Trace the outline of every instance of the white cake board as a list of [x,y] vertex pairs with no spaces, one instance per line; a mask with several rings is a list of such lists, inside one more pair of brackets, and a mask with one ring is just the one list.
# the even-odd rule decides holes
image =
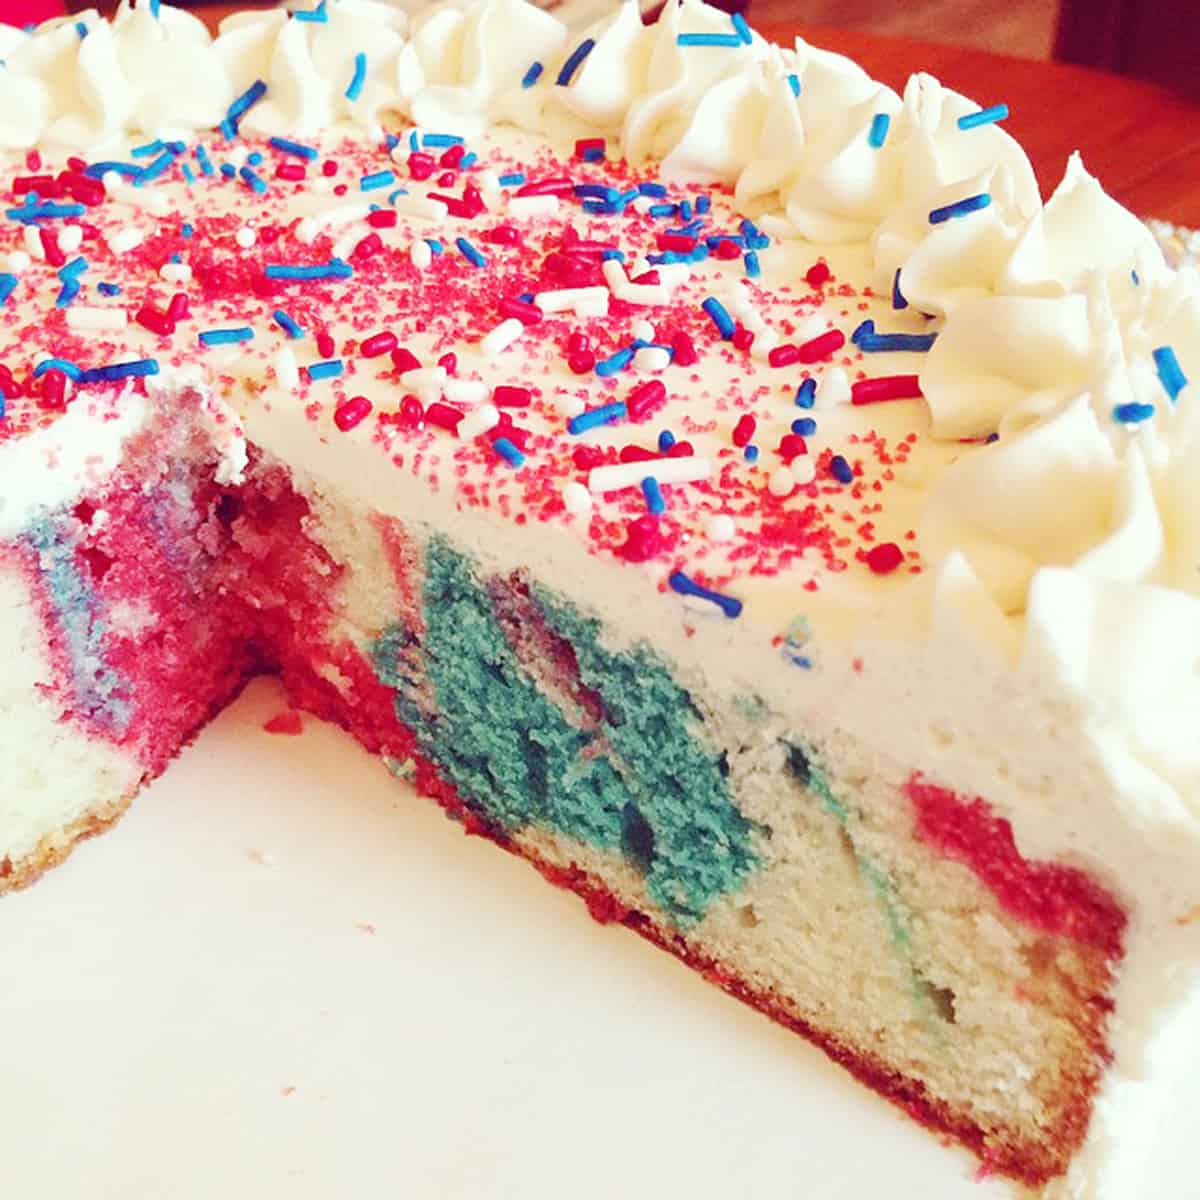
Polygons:
[[[920,1130],[798,1038],[737,1003],[625,929],[593,923],[580,900],[546,885],[529,867],[448,821],[339,731],[307,719],[303,737],[268,736],[260,725],[283,706],[276,684],[257,681],[108,834],[87,844],[33,888],[0,901],[0,1164],[5,1195],[62,1200],[433,1198],[720,1198],[998,1200],[1009,1193],[999,1181],[974,1182],[974,1161]],[[1182,1196],[1183,1152],[1164,1167],[1164,1195]]]

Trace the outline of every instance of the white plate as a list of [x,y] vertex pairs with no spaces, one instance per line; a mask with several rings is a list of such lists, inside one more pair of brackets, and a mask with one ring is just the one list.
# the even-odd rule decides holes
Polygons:
[[0,901],[0,1167],[5,1195],[40,1198],[437,1198],[785,1197],[832,1200],[918,1195],[924,1200],[996,1200],[1009,1194],[999,1182],[974,1183],[974,1160],[921,1131],[802,1041],[739,1004],[624,929],[596,925],[576,898],[548,886],[526,865],[462,830],[396,780],[341,732],[308,719],[301,738],[266,735],[260,725],[283,706],[276,684],[257,681],[108,834],[85,845],[35,887]]

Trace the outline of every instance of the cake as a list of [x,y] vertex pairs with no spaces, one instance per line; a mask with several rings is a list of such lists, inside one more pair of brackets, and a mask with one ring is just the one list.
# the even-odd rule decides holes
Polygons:
[[432,6],[413,19],[369,0],[329,0],[313,10],[238,13],[213,41],[195,17],[156,3],[2,34],[0,84],[6,220],[0,235],[0,654],[0,889],[25,885],[122,810],[256,671],[278,673],[294,706],[335,722],[460,821],[581,896],[596,919],[622,922],[788,1027],[1002,1175],[1050,1197],[1126,1197],[1200,1032],[1200,475],[1200,288],[1073,158],[1046,205],[998,102],[982,107],[917,74],[900,97],[834,53],[768,45],[739,18],[684,0],[647,27],[628,3],[581,38],[522,0]]

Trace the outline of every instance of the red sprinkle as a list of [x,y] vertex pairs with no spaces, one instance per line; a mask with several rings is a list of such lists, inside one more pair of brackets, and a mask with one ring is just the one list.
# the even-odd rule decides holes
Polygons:
[[173,323],[190,317],[189,301],[185,292],[177,292],[172,296],[167,309],[167,316]]
[[395,227],[397,223],[397,213],[390,209],[379,209],[370,212],[367,218],[368,224],[375,228],[388,228]]
[[790,433],[783,436],[779,444],[778,451],[784,459],[785,463],[789,463],[796,457],[807,453],[807,443],[802,436]]
[[575,157],[582,157],[589,152],[598,150],[603,152],[606,148],[606,140],[602,137],[576,139],[574,150]]
[[384,249],[384,245],[379,234],[372,231],[363,237],[353,248],[352,257],[364,258],[373,256]]
[[372,402],[364,396],[359,395],[346,400],[335,409],[334,420],[338,429],[343,432],[347,432],[359,424],[372,410]]
[[584,375],[590,373],[594,368],[596,359],[594,353],[589,350],[585,350],[571,355],[568,359],[568,366],[575,375]]
[[382,331],[364,340],[361,345],[360,350],[363,357],[371,358],[380,356],[389,353],[397,347],[398,340],[394,332],[388,331]]
[[627,398],[626,404],[629,420],[636,422],[644,421],[665,404],[667,397],[666,385],[660,380],[654,379],[639,384],[632,389]]
[[590,348],[590,340],[586,334],[578,330],[574,330],[568,337],[566,349],[569,354],[576,354],[584,352]]
[[757,426],[756,420],[752,415],[747,413],[739,419],[733,430],[732,439],[735,446],[744,447],[750,443]]
[[444,368],[448,375],[452,376],[456,374],[458,362],[456,353],[451,351],[442,355],[438,360],[438,365]]
[[148,304],[138,309],[134,317],[135,322],[144,328],[161,336],[169,336],[175,332],[175,323],[169,315]]
[[915,374],[879,377],[857,381],[852,386],[852,405],[863,405],[899,399],[920,398],[923,394],[921,390],[919,376]]
[[336,353],[336,342],[328,330],[323,329],[316,332],[315,339],[318,352],[322,358],[328,359],[334,357]]
[[64,265],[66,261],[65,255],[59,247],[56,234],[51,230],[43,228],[38,230],[45,257],[49,265],[56,268]]
[[873,546],[867,553],[866,557],[868,566],[873,573],[881,575],[892,573],[903,562],[904,556],[903,552],[899,546],[891,541]]
[[391,358],[395,368],[401,375],[421,367],[420,361],[407,347],[399,347],[391,351]]
[[494,389],[491,402],[499,408],[523,408],[528,406],[532,397],[530,389],[525,387],[508,385],[499,385]]
[[417,396],[407,393],[401,400],[398,409],[398,414],[401,424],[411,427],[417,427],[425,417],[425,411]]
[[743,326],[738,325],[735,330],[732,340],[733,345],[739,350],[748,351],[752,346],[755,339],[754,333]]
[[846,339],[844,334],[835,328],[799,346],[799,358],[802,363],[811,364],[830,356],[845,345]]
[[631,280],[632,283],[639,285],[657,285],[661,283],[661,275],[655,270],[651,269],[639,275]]
[[664,232],[657,235],[657,246],[663,250],[684,253],[688,253],[695,249],[698,240],[693,236],[674,233]]
[[465,147],[461,144],[456,144],[447,148],[441,155],[438,160],[439,165],[446,168],[457,169],[466,153]]
[[772,349],[768,355],[768,361],[771,367],[785,367],[800,361],[801,355],[800,348],[794,344],[789,343],[780,345]]
[[95,206],[100,204],[104,201],[106,194],[103,184],[99,181],[86,176],[76,171],[63,171],[58,178],[58,183],[77,201],[89,206]]
[[48,174],[16,176],[11,186],[11,193],[14,198],[20,199],[30,192],[36,192],[41,196],[50,196],[56,187],[54,178]]
[[459,409],[441,402],[436,402],[429,405],[425,412],[425,420],[429,423],[448,430],[454,432],[465,414]]
[[819,288],[831,278],[831,271],[827,264],[819,261],[811,266],[805,274],[806,281],[812,288]]
[[628,444],[619,451],[619,460],[623,463],[638,461],[647,461],[658,457],[654,453],[641,446],[634,444]]
[[26,154],[25,160],[27,169],[34,172],[42,170],[42,161],[40,153],[37,149],[31,149]]
[[42,384],[40,406],[45,409],[60,410],[66,408],[66,376],[62,371],[55,369],[50,369],[42,376]]
[[667,543],[660,530],[658,519],[648,514],[626,524],[626,542],[620,547],[619,554],[628,561],[635,562],[647,561],[666,548]]
[[530,326],[540,323],[544,316],[542,309],[534,303],[525,302],[514,298],[503,298],[498,305],[499,312],[505,317],[516,317],[523,325]]
[[456,177],[453,171],[443,171],[437,178],[437,185],[441,187],[452,187],[456,181]]
[[490,244],[517,245],[521,239],[519,231],[512,224],[502,223],[482,233],[482,240]]
[[322,164],[322,174],[327,177],[332,177],[337,175],[339,168],[337,162],[331,159],[326,159]]
[[672,458],[694,456],[694,446],[688,441],[684,440],[674,443],[668,450],[666,456]]
[[717,244],[714,250],[715,257],[722,260],[731,260],[741,257],[742,249],[733,240],[726,238],[722,238]]
[[275,171],[275,177],[290,181],[300,181],[305,179],[307,174],[306,168],[302,163],[286,162],[278,165]]
[[691,336],[684,332],[678,332],[672,340],[673,356],[673,363],[678,366],[688,366],[693,365],[699,360]]
[[262,725],[263,731],[274,734],[293,736],[298,735],[302,732],[302,719],[300,713],[292,708],[278,714],[271,718]]
[[564,176],[559,176],[528,182],[519,189],[516,194],[520,196],[553,195],[568,196],[573,194],[574,184],[572,180]]
[[584,445],[579,445],[572,451],[572,459],[577,469],[584,471],[603,464],[605,457],[603,449],[598,446]]

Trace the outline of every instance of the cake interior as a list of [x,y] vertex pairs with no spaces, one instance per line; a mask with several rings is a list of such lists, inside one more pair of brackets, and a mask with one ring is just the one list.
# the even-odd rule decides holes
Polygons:
[[498,573],[471,547],[422,521],[380,516],[254,448],[244,484],[216,484],[214,451],[191,418],[200,396],[184,389],[129,449],[121,469],[82,501],[45,516],[5,549],[0,577],[14,615],[27,595],[39,619],[5,625],[12,652],[41,662],[32,714],[19,685],[0,695],[0,724],[19,773],[5,826],[27,831],[0,859],[0,887],[20,886],[108,821],[255,672],[277,671],[295,705],[337,723],[465,825],[533,863],[550,881],[579,893],[596,919],[621,922],[676,954],[722,987],[810,1038],[857,1075],[925,1122],[965,1143],[992,1169],[1036,1185],[1061,1173],[1083,1140],[1105,1056],[1105,1028],[1125,920],[1116,903],[1078,870],[1022,860],[1007,828],[979,798],[955,796],[915,774],[911,764],[882,762],[840,729],[793,727],[755,695],[728,695],[615,630],[529,573]]

